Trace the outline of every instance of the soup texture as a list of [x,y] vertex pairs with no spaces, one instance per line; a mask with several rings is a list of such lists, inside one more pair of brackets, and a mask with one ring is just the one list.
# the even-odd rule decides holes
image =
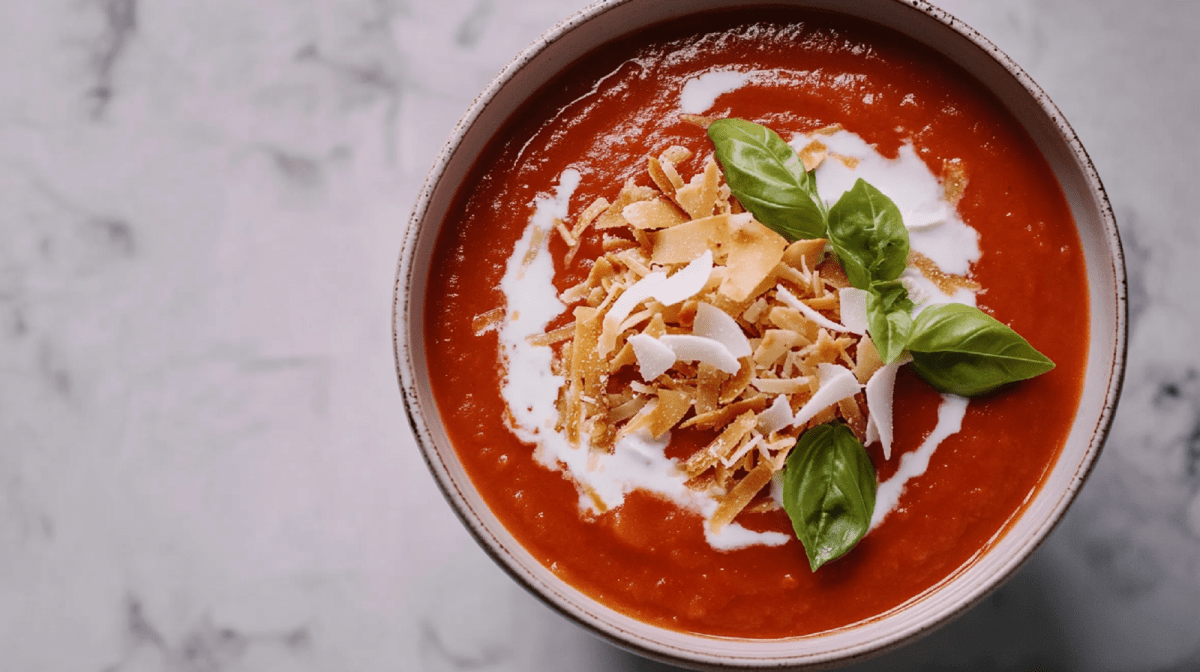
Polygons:
[[[1065,198],[1052,172],[1028,135],[985,88],[938,54],[880,26],[833,15],[773,8],[705,15],[621,39],[571,66],[510,119],[465,180],[439,234],[426,293],[425,347],[439,413],[463,466],[491,510],[536,559],[567,582],[611,608],[669,629],[719,636],[765,638],[802,636],[854,624],[897,608],[937,586],[990,547],[1035,493],[1065,441],[1081,392],[1087,340],[1088,308],[1082,250]],[[572,226],[583,218],[594,223],[625,194],[653,192],[665,169],[683,181],[717,170],[709,127],[717,119],[743,119],[771,129],[803,155],[819,141],[824,162],[814,172],[821,197],[831,204],[861,176],[896,201],[913,238],[907,285],[920,308],[951,301],[972,304],[1013,329],[1055,363],[1053,370],[968,400],[938,392],[909,366],[899,366],[894,383],[890,442],[863,440],[879,489],[870,531],[848,552],[814,570],[779,500],[780,472],[724,521],[720,502],[748,466],[788,456],[757,440],[704,475],[714,500],[671,479],[697,450],[716,441],[723,427],[688,421],[708,408],[686,394],[671,430],[631,446],[571,453],[572,441],[527,418],[539,405],[561,414],[568,384],[562,370],[572,348],[605,349],[579,340],[575,325],[590,315],[601,321],[616,301],[589,308],[581,296],[605,252],[648,249],[660,228]],[[847,310],[821,298],[827,287],[846,286],[846,277],[819,244],[788,250],[801,274],[818,270],[814,301],[829,320],[848,319]],[[630,416],[653,409],[634,403],[649,361],[641,358],[604,383],[613,407],[628,401]],[[825,414],[847,422],[862,440],[868,402],[861,391]],[[741,224],[749,220],[736,199],[724,192],[698,218],[722,212]],[[669,267],[673,278],[692,272],[708,278],[713,253]],[[667,331],[693,322],[695,301],[668,312]],[[841,347],[846,370],[863,360],[862,343],[846,336]],[[926,292],[919,289],[921,277],[951,278]],[[538,318],[537,334],[505,332]],[[725,377],[692,361],[676,367]],[[804,377],[796,376],[763,389],[783,389]],[[912,196],[933,185],[933,200]],[[936,269],[912,269],[915,257]]]

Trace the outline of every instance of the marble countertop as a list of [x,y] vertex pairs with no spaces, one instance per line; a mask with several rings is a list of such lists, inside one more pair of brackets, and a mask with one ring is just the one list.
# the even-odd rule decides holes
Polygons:
[[[668,670],[604,644],[539,604],[497,568],[462,529],[423,465],[401,411],[391,352],[390,291],[403,228],[421,181],[456,120],[493,75],[530,40],[583,5],[583,0],[47,0],[0,3],[0,659],[4,670],[96,672]],[[1031,562],[997,593],[933,636],[854,669],[1173,671],[1200,670],[1200,309],[1189,272],[1200,255],[1194,161],[1200,146],[1200,78],[1194,47],[1200,4],[1186,1],[1063,0],[947,1],[939,3],[1009,52],[1055,100],[1088,148],[1116,209],[1127,255],[1131,306],[1129,370],[1111,438],[1078,502]]]

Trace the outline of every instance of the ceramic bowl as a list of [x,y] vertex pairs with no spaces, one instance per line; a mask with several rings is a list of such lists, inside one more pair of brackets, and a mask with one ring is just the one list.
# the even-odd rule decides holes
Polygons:
[[448,439],[428,384],[431,375],[424,363],[423,328],[424,289],[437,233],[460,180],[506,118],[530,95],[562,69],[596,47],[628,33],[693,12],[761,3],[740,0],[692,0],[686,3],[657,0],[615,0],[597,3],[559,24],[523,51],[487,86],[462,119],[434,165],[416,203],[400,256],[394,299],[394,333],[396,364],[406,412],[426,461],[451,505],[481,545],[509,574],[559,612],[619,646],[661,660],[700,669],[796,669],[837,665],[875,655],[924,635],[981,600],[1021,566],[1062,517],[1092,468],[1109,428],[1122,381],[1126,340],[1126,296],[1124,266],[1117,228],[1100,180],[1078,139],[1057,108],[1027,74],[985,38],[946,13],[918,0],[796,0],[784,4],[830,10],[886,25],[946,55],[990,89],[1027,130],[1058,178],[1077,224],[1085,256],[1090,297],[1090,352],[1082,398],[1066,445],[1042,488],[998,542],[939,586],[902,607],[874,620],[815,636],[777,640],[730,639],[692,635],[649,626],[595,602],[543,567],[506,531],[473,488]]

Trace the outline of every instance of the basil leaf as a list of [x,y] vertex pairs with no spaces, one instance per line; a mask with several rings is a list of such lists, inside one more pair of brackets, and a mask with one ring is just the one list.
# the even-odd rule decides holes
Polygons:
[[715,147],[715,152],[733,196],[759,221],[790,240],[824,238],[826,229],[825,206],[816,191],[815,178],[806,171],[796,151],[771,129],[755,123],[739,119],[723,119],[712,122],[707,132]]
[[913,366],[918,373],[937,390],[967,396],[975,396],[989,392],[1004,384],[1035,377],[1054,368],[1054,363],[1009,327],[975,307],[952,303],[927,307],[916,317],[908,346],[913,358]]
[[891,281],[872,283],[868,292],[866,303],[870,336],[884,363],[891,363],[901,355],[911,334],[913,323],[912,313],[914,306],[904,285],[896,279]]
[[845,554],[867,533],[875,506],[876,476],[874,468],[863,446],[845,423],[833,422],[811,428],[802,435],[788,457],[783,479],[783,505],[806,552],[812,570],[816,571],[820,566]]
[[898,207],[876,188],[859,178],[852,187],[828,211],[829,239],[848,278],[856,288],[867,290],[873,282],[896,280],[906,267],[909,250],[909,236]]

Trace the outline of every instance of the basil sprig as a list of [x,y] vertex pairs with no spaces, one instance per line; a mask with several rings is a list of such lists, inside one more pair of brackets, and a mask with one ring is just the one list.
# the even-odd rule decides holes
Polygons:
[[737,200],[761,222],[790,240],[823,238],[826,230],[826,206],[817,193],[815,177],[806,171],[796,151],[771,129],[755,123],[739,119],[722,119],[713,122],[706,131],[714,144],[716,157],[724,172],[726,181]]
[[868,290],[873,283],[897,280],[906,268],[909,249],[909,236],[898,207],[893,201],[860,177],[852,187],[830,209],[828,215],[829,240],[851,284],[860,289]]
[[832,422],[808,429],[800,438],[787,459],[783,480],[783,506],[791,520],[796,534],[802,543],[813,571],[830,561],[839,558],[856,545],[868,531],[876,502],[876,473],[867,453],[848,426],[840,422]]
[[900,357],[909,341],[913,326],[912,312],[914,307],[903,284],[897,280],[872,283],[868,290],[866,303],[868,322],[868,332],[884,363],[891,363]]
[[966,396],[985,394],[1005,384],[1035,377],[1054,368],[1055,364],[1009,327],[975,307],[951,303],[927,307],[916,317],[907,346],[913,358],[912,364],[921,377],[938,390]]
[[867,292],[868,331],[885,364],[895,361],[903,352],[911,330],[913,305],[904,286],[897,280],[906,268],[909,249],[909,236],[899,209],[890,198],[860,178],[829,211],[828,222],[829,240],[852,285]]

